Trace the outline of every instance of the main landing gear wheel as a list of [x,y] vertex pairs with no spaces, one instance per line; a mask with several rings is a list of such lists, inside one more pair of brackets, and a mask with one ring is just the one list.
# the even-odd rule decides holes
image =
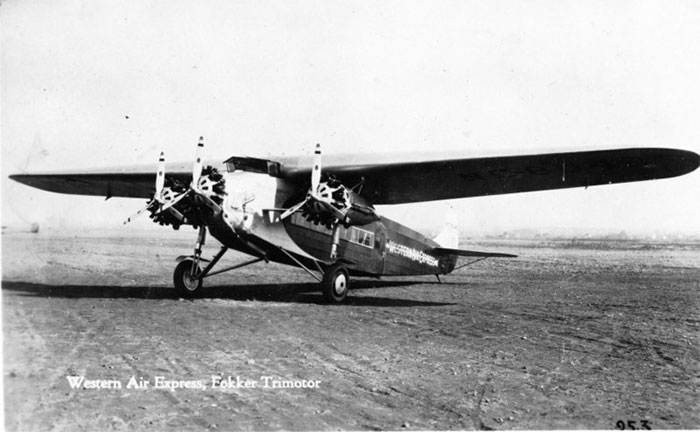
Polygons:
[[322,282],[322,291],[324,296],[329,302],[336,303],[340,303],[345,300],[349,289],[349,276],[345,267],[341,264],[335,264],[327,269],[324,274]]
[[[194,260],[190,259],[187,259],[180,262],[176,267],[174,273],[174,284],[177,291],[182,297],[193,297],[198,290],[202,287],[202,279],[197,278],[191,273],[194,265]],[[202,269],[198,266],[195,266],[197,275],[201,273]]]

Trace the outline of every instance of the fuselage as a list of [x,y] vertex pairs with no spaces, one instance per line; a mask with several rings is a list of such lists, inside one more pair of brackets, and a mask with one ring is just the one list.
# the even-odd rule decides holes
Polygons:
[[[297,189],[281,180],[262,174],[235,171],[225,174],[226,196],[222,204],[223,214],[212,217],[207,222],[210,233],[226,246],[249,254],[258,255],[264,254],[269,260],[294,265],[302,264],[313,268],[316,264],[331,263],[332,230],[307,218],[300,210],[286,219],[280,220],[281,212]],[[439,256],[429,253],[431,249],[441,245],[416,231],[380,215],[379,220],[360,226],[340,226],[337,255],[347,266],[350,273],[367,276],[445,274],[454,269],[457,258],[443,255]]]

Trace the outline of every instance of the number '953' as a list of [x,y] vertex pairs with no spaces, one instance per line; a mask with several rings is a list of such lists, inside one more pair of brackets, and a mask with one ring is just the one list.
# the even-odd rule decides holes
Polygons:
[[619,419],[616,423],[616,428],[619,430],[652,430],[648,420],[630,420],[624,421]]

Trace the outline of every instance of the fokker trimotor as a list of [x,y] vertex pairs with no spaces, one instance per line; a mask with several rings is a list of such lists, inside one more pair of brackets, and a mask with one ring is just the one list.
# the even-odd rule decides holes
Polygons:
[[[660,148],[635,148],[499,157],[424,160],[415,162],[399,162],[400,157],[387,164],[356,156],[325,157],[323,169],[320,145],[316,146],[314,157],[284,157],[267,159],[234,156],[222,163],[204,166],[201,155],[204,144],[200,137],[193,168],[182,164],[166,164],[162,152],[157,166],[71,172],[11,175],[12,179],[37,188],[60,193],[149,199],[148,204],[133,216],[147,211],[154,222],[177,229],[185,224],[199,229],[193,255],[179,258],[174,273],[174,286],[182,295],[191,296],[198,293],[206,277],[262,261],[272,261],[302,268],[321,283],[321,291],[330,302],[342,302],[348,293],[350,276],[444,275],[454,270],[459,257],[514,257],[510,254],[482,252],[459,249],[457,219],[449,216],[444,230],[433,239],[378,214],[374,206],[621,183],[673,177],[691,172],[700,165],[700,156],[690,151]],[[252,255],[251,260],[214,271],[215,266],[229,248]],[[211,260],[201,257],[207,231],[223,245]]]

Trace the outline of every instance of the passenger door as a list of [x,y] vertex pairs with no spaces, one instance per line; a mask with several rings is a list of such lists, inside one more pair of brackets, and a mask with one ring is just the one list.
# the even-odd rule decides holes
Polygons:
[[375,262],[374,269],[375,272],[380,275],[384,273],[385,260],[386,248],[386,228],[381,222],[376,223],[374,239],[373,258]]

